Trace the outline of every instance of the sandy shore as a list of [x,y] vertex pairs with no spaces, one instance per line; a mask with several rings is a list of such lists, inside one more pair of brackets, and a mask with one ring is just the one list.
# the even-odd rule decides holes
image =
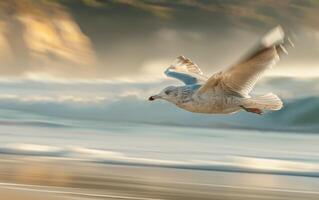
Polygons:
[[20,200],[80,199],[115,199],[160,200],[178,199],[183,200],[193,199],[214,200],[241,200],[276,199],[281,200],[318,199],[319,193],[319,179],[317,178],[263,174],[245,173],[238,173],[192,170],[134,166],[125,166],[93,163],[76,160],[67,160],[51,158],[39,157],[3,155],[0,160],[0,199]]
[[4,200],[61,200],[70,199],[68,198],[67,198],[52,194],[46,194],[38,192],[30,191],[20,191],[9,189],[5,189],[1,188],[0,191],[1,196],[0,198]]

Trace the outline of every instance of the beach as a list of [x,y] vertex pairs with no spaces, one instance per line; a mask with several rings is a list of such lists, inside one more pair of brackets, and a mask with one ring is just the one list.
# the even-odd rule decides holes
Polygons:
[[146,200],[193,199],[233,200],[280,199],[294,200],[301,199],[317,199],[319,194],[318,188],[319,184],[319,179],[311,177],[279,175],[255,173],[229,172],[198,170],[177,169],[157,167],[129,166],[125,166],[110,164],[92,163],[87,161],[58,159],[54,158],[42,157],[35,158],[22,156],[5,156],[1,155],[1,180],[0,187],[1,199],[13,199],[17,200],[36,199],[126,199]]

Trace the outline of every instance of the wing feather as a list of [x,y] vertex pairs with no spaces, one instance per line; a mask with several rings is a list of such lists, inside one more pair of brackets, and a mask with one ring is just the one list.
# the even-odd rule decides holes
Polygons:
[[187,85],[195,84],[207,81],[207,77],[205,77],[199,67],[189,59],[184,57],[185,56],[180,56],[176,58],[176,59],[168,68],[165,72],[165,74],[169,77],[175,78],[181,81]]
[[249,56],[238,64],[237,64],[223,72],[220,72],[212,76],[199,90],[199,92],[205,92],[211,88],[217,85],[221,86],[223,90],[227,92],[236,93],[242,96],[249,96],[249,94],[257,82],[267,69],[268,69],[275,65],[280,59],[280,55],[287,52],[283,45],[285,41],[284,34],[280,27],[277,27],[274,29],[262,39],[256,52],[256,50]]
[[250,93],[254,86],[266,70],[271,68],[280,60],[279,55],[277,51],[277,47],[273,47],[267,48],[261,51],[248,60],[233,67],[226,71],[222,75],[221,82],[227,89],[240,94],[244,96],[248,95]]

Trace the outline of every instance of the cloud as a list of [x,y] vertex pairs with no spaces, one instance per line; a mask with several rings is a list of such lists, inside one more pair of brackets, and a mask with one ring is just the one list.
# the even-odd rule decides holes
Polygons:
[[314,1],[303,1],[283,0],[279,2],[271,1],[199,1],[189,0],[185,1],[119,0],[110,1],[90,0],[77,1],[67,0],[41,1],[27,0],[1,1],[0,6],[0,72],[3,77],[30,77],[66,80],[71,79],[113,80],[148,81],[165,77],[161,74],[174,58],[180,55],[188,56],[195,62],[209,75],[236,62],[261,38],[263,34],[278,24],[282,24],[294,41],[296,48],[289,50],[290,55],[285,58],[274,69],[273,74],[281,74],[288,73],[295,76],[305,76],[319,64],[317,57],[319,56],[317,37],[314,33],[318,30],[317,20],[319,4]]
[[7,24],[5,22],[1,22],[0,20],[0,58],[1,62],[5,63],[9,63],[12,62],[12,54],[11,50],[10,45],[7,40]]
[[[29,71],[45,71],[57,75],[62,71],[71,71],[76,67],[83,70],[89,66],[95,63],[95,54],[92,48],[90,39],[83,33],[78,25],[64,7],[54,3],[45,3],[41,1],[36,1],[28,0],[18,1],[14,0],[0,4],[0,9],[4,10],[0,19],[0,44],[4,52],[0,52],[4,58],[7,54],[11,54],[11,61],[1,60],[1,66],[0,71],[10,73],[10,72],[23,74]],[[10,7],[11,13],[4,8]]]
[[169,19],[171,15],[172,8],[171,8],[167,6],[150,2],[146,2],[138,0],[116,0],[113,2],[117,3],[131,6],[137,8],[137,9],[149,12],[158,17],[165,19]]

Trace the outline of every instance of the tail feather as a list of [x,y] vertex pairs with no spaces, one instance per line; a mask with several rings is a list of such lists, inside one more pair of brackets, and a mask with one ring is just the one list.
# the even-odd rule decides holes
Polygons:
[[280,98],[276,95],[272,93],[268,93],[268,94],[260,96],[250,98],[246,99],[243,103],[243,106],[246,108],[257,108],[263,110],[279,110],[283,107],[283,103]]

